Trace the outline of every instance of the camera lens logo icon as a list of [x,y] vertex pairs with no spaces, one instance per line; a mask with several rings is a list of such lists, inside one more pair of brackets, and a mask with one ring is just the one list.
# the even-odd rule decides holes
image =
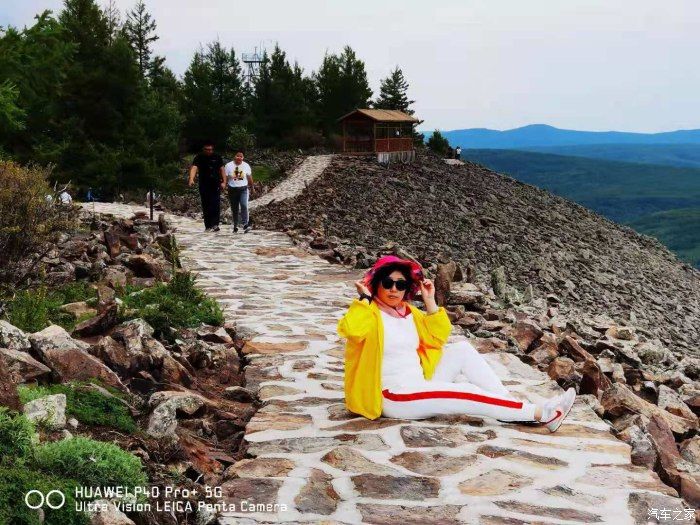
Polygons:
[[44,504],[50,508],[56,510],[62,508],[65,504],[66,499],[64,493],[61,491],[56,489],[52,490],[45,494],[38,490],[29,490],[25,495],[25,504],[31,509],[38,509],[44,506]]

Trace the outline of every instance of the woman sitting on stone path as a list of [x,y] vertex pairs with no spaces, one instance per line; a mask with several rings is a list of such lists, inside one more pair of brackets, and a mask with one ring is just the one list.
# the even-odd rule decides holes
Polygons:
[[[438,415],[461,414],[492,417],[501,421],[541,422],[552,432],[557,430],[573,405],[576,391],[572,388],[540,405],[521,401],[512,396],[486,361],[467,340],[446,344],[452,326],[444,308],[436,306],[434,284],[424,277],[420,266],[415,262],[393,256],[379,258],[362,280],[355,282],[360,298],[354,300],[338,325],[338,335],[347,339],[345,354],[345,403],[349,411],[374,419],[381,416],[404,419],[422,419]],[[409,302],[419,290],[426,308],[427,314]],[[460,372],[469,382],[454,382]]]

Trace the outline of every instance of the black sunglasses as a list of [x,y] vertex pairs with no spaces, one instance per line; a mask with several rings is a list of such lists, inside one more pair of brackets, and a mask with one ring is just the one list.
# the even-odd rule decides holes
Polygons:
[[384,289],[390,290],[395,284],[398,291],[403,291],[407,290],[409,285],[408,281],[404,279],[400,279],[395,281],[389,277],[386,277],[381,280],[381,284]]

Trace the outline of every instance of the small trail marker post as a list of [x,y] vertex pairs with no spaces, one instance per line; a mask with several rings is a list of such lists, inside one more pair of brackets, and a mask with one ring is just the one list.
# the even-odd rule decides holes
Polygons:
[[151,187],[149,194],[149,199],[150,217],[150,221],[153,221],[154,213],[154,191]]

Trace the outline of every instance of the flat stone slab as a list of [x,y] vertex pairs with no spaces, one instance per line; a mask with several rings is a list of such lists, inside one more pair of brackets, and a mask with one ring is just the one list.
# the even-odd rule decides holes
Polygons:
[[[227,227],[217,233],[204,233],[203,222],[184,217],[168,216],[180,246],[183,265],[198,272],[198,285],[218,300],[228,320],[250,336],[243,350],[250,362],[245,369],[245,388],[261,397],[263,405],[246,427],[245,440],[249,457],[228,467],[222,487],[227,500],[240,504],[241,499],[280,507],[267,512],[233,512],[219,518],[224,525],[270,523],[445,525],[470,523],[491,525],[605,523],[613,525],[646,523],[649,508],[684,508],[675,490],[663,484],[654,472],[631,464],[629,446],[615,438],[608,426],[584,403],[578,399],[565,423],[554,435],[541,427],[503,423],[484,417],[449,415],[414,421],[381,418],[371,421],[347,411],[344,405],[343,380],[344,345],[335,332],[337,322],[356,294],[353,283],[363,272],[334,265],[295,246],[286,234],[260,230],[234,235]],[[484,356],[516,398],[535,401],[563,391],[545,374],[495,346]],[[309,157],[289,180],[281,183],[266,196],[251,201],[252,212],[273,199],[290,198],[322,174],[331,157]],[[143,207],[95,202],[94,210],[128,218]]]

